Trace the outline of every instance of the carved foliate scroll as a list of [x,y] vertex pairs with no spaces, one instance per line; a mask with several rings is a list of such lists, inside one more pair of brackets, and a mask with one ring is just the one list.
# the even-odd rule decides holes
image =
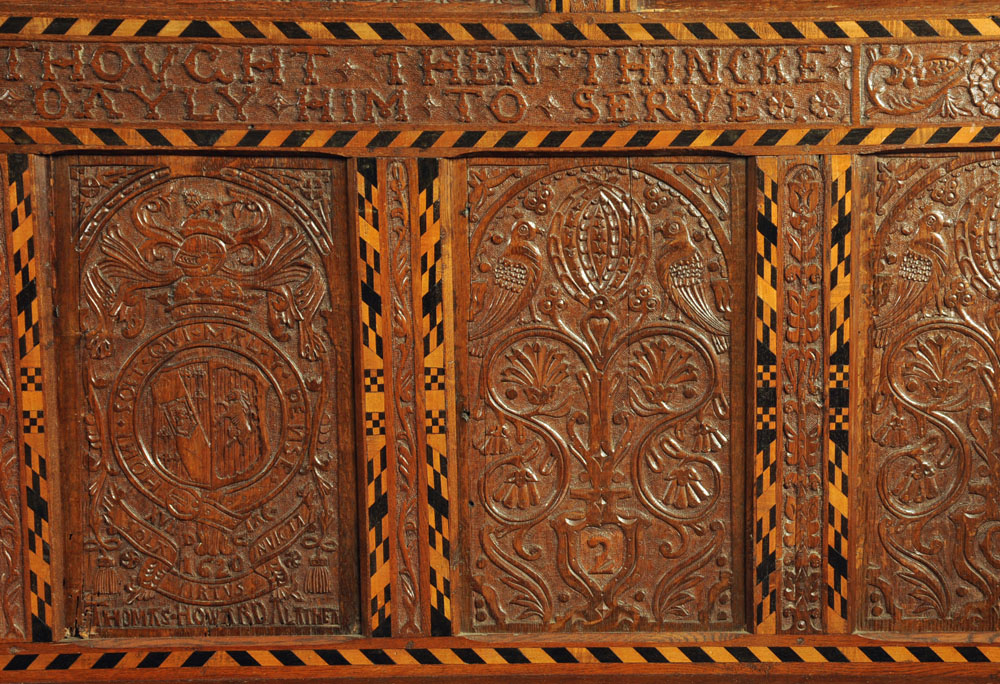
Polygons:
[[346,236],[342,221],[343,173],[340,165],[305,161],[247,162],[220,159],[152,157],[128,162],[73,159],[56,167],[56,181],[67,200],[59,222],[60,294],[67,319],[59,335],[68,369],[63,414],[80,418],[66,423],[66,448],[75,451],[68,479],[74,534],[67,540],[73,562],[66,570],[77,610],[66,622],[82,635],[154,633],[354,632],[358,625],[351,398],[351,357]]
[[783,261],[783,276],[781,285],[782,334],[780,360],[781,437],[783,448],[780,473],[782,503],[780,519],[781,557],[780,627],[782,631],[800,633],[821,630],[821,609],[823,552],[822,548],[824,428],[825,415],[824,305],[823,296],[824,274],[823,229],[825,188],[823,175],[817,159],[807,157],[784,160],[782,193],[779,198],[783,219],[779,230]]
[[859,626],[866,629],[911,631],[996,630],[1000,622],[996,609],[1000,598],[1000,467],[997,446],[997,372],[1000,367],[1000,268],[996,247],[1000,210],[1000,161],[989,155],[957,155],[865,159],[862,186],[874,188],[865,206],[862,282],[862,386],[858,416],[863,416],[860,453],[859,500],[864,506],[859,577],[864,584],[857,605]]
[[669,162],[622,160],[469,164],[464,174],[468,229],[456,242],[470,268],[458,315],[463,343],[460,451],[467,461],[460,477],[464,492],[462,625],[468,631],[599,631],[731,628],[742,621],[742,477],[744,305],[741,297],[743,233],[742,165],[704,159]]

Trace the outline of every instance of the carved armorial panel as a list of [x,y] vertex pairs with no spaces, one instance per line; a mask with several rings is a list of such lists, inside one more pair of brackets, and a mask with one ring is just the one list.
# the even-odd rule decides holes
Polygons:
[[994,155],[957,153],[946,155],[881,156],[863,159],[861,185],[870,189],[863,206],[860,330],[858,358],[863,371],[856,415],[863,417],[858,434],[861,471],[855,501],[865,509],[858,527],[860,559],[856,623],[861,629],[883,631],[971,631],[1000,629],[1000,435],[996,420],[1000,398],[997,374],[1000,369],[1000,263],[997,256],[997,232],[1000,225],[1000,163]]
[[150,156],[140,158],[68,157],[52,165],[58,205],[56,216],[60,365],[68,521],[68,632],[82,636],[197,634],[354,633],[359,625],[352,348],[349,243],[344,216],[344,168],[336,161]]
[[686,630],[734,629],[744,624],[743,503],[745,360],[744,164],[717,159],[618,159],[594,160],[471,161],[459,168],[456,183],[466,218],[453,235],[456,262],[469,270],[458,277],[459,401],[461,518],[459,624],[467,632]]

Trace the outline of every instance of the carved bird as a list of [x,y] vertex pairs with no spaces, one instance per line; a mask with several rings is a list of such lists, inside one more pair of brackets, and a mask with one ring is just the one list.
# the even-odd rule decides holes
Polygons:
[[716,351],[721,353],[729,349],[730,324],[725,315],[725,302],[718,301],[717,295],[711,294],[713,290],[707,276],[708,269],[704,259],[692,240],[686,227],[678,222],[671,222],[660,229],[667,241],[656,262],[656,271],[658,279],[671,301],[687,318],[710,334]]
[[911,241],[901,256],[892,252],[884,253],[876,279],[880,281],[875,290],[876,302],[874,321],[874,343],[876,347],[884,347],[888,342],[891,332],[932,300],[939,288],[940,280],[948,266],[948,253],[945,240],[940,232],[946,222],[939,212],[930,212],[919,219],[913,232],[918,236]]
[[469,341],[470,354],[482,356],[487,338],[501,329],[526,308],[537,287],[541,270],[542,255],[539,249],[532,243],[538,231],[531,222],[519,221],[514,224],[508,244],[500,258],[494,264],[482,263],[479,269],[491,273],[484,281],[473,283],[471,290],[472,298],[470,310]]

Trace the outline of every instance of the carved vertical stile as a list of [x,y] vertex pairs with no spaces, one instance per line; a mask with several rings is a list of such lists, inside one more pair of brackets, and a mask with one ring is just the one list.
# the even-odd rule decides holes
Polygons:
[[779,321],[783,340],[779,361],[782,370],[779,386],[782,502],[780,508],[780,566],[779,625],[782,632],[802,633],[819,631],[822,627],[824,484],[824,448],[826,440],[825,377],[827,363],[824,307],[825,293],[826,253],[824,247],[826,189],[821,161],[814,157],[790,157],[781,160],[780,217],[779,243],[783,258]]
[[[0,177],[5,189],[3,207],[8,221],[3,224],[3,237],[0,241],[0,344],[0,640],[17,640],[31,637],[26,620],[26,591],[23,540],[25,515],[22,505],[20,451],[18,447],[18,396],[26,389],[35,389],[35,373],[22,374],[17,372],[19,366],[15,357],[15,342],[17,338],[12,324],[14,300],[10,293],[20,290],[7,256],[11,253],[11,235],[28,219],[33,207],[24,203],[31,193],[31,187],[25,187],[27,158],[24,154],[7,156]],[[38,377],[38,389],[42,380]]]
[[825,249],[828,254],[826,296],[829,341],[828,412],[828,438],[824,461],[826,469],[826,506],[825,529],[826,534],[825,595],[826,629],[831,632],[849,632],[848,612],[851,574],[849,549],[851,508],[848,500],[852,489],[849,484],[853,469],[850,444],[850,417],[852,266],[852,222],[854,171],[852,155],[834,155],[827,158],[828,194]]
[[395,474],[393,517],[393,532],[396,555],[393,577],[393,636],[416,636],[424,633],[426,620],[424,609],[426,591],[420,576],[422,550],[420,528],[421,485],[423,481],[418,436],[418,411],[416,377],[417,332],[419,321],[414,308],[414,255],[412,229],[415,223],[415,164],[410,160],[388,159],[385,163],[384,183],[389,275],[391,351],[392,368],[391,383],[394,438],[392,442],[392,468]]

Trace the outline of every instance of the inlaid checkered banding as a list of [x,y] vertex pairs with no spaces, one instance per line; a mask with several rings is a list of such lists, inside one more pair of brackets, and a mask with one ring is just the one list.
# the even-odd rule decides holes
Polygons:
[[391,543],[388,482],[389,478],[386,429],[385,364],[384,357],[385,321],[383,316],[384,282],[382,275],[380,201],[376,159],[358,159],[356,177],[357,197],[358,269],[360,276],[360,324],[362,359],[362,402],[364,413],[365,475],[365,500],[370,598],[367,614],[368,624],[373,636],[389,636],[391,611],[391,582],[390,569]]
[[[456,41],[511,41],[528,44],[540,41],[708,42],[723,41],[858,39],[879,38],[981,38],[1000,37],[1000,16],[962,16],[950,18],[914,18],[894,20],[860,20],[814,21],[805,20],[684,22],[680,21],[604,21],[567,16],[546,20],[463,22],[373,21],[287,21],[256,18],[211,20],[2,16],[0,20],[0,38],[107,37],[131,37],[187,39],[209,42],[219,40],[260,41],[312,40],[326,43],[356,41],[411,41],[447,44]],[[622,12],[632,9],[630,0],[598,0],[597,6],[586,4],[591,11]],[[548,9],[558,12],[574,9],[570,0],[547,0]]]
[[753,472],[754,529],[753,570],[753,624],[757,633],[774,633],[776,629],[776,606],[778,585],[777,566],[778,531],[777,438],[777,383],[778,379],[777,352],[777,203],[778,191],[776,158],[760,158],[756,173],[757,199],[756,256],[755,341],[756,366],[755,377],[755,444]]
[[827,446],[827,466],[826,489],[827,509],[826,524],[827,566],[825,570],[825,601],[828,631],[848,632],[849,528],[849,478],[850,474],[849,437],[850,324],[852,180],[851,157],[846,154],[830,157],[831,173],[831,209],[829,213],[829,311],[830,319],[828,395],[829,399],[829,442]]
[[451,538],[448,483],[449,469],[447,422],[447,401],[445,325],[445,269],[442,239],[439,166],[436,160],[425,159],[418,162],[418,222],[420,258],[422,337],[425,418],[423,427],[426,447],[427,498],[428,568],[432,634],[446,635],[451,633],[450,546]]
[[783,128],[726,129],[716,128],[614,130],[579,128],[571,130],[532,129],[510,130],[395,130],[387,128],[331,129],[246,127],[193,129],[168,127],[146,128],[123,127],[7,126],[0,128],[0,144],[57,146],[75,148],[147,149],[151,148],[212,149],[474,150],[575,149],[665,150],[674,149],[738,149],[751,153],[758,151],[769,154],[778,149],[800,149],[808,145],[813,151],[851,149],[882,145],[913,147],[950,145],[977,146],[992,145],[1000,141],[1000,126],[970,126]]
[[29,596],[32,641],[52,641],[53,609],[49,465],[45,434],[45,418],[42,373],[41,338],[37,275],[38,263],[38,240],[33,197],[34,177],[28,156],[22,155],[8,155],[8,207],[11,232],[11,291],[16,304],[17,366],[19,403],[22,417],[20,446],[23,466],[22,475],[27,506],[27,549]]
[[[191,649],[129,650],[80,650],[62,649],[50,652],[36,652],[21,648],[17,654],[0,654],[0,673],[47,671],[49,675],[90,670],[126,672],[155,669],[164,670],[205,668],[208,672],[222,673],[229,669],[249,672],[264,669],[292,668],[300,676],[315,668],[334,676],[344,674],[352,668],[393,665],[392,676],[411,675],[415,666],[438,665],[440,677],[450,677],[449,666],[504,666],[504,672],[521,665],[552,665],[554,675],[567,665],[634,664],[684,665],[722,663],[878,663],[887,666],[896,663],[968,663],[967,675],[976,673],[975,664],[1000,663],[1000,645],[919,645],[863,646],[815,645],[777,646],[732,646],[692,645],[562,647],[558,646],[394,648],[326,648],[197,650]],[[672,673],[669,667],[652,672]],[[535,667],[532,671],[537,677],[540,671]],[[64,681],[75,681],[67,675]],[[687,668],[676,673],[691,671]]]

